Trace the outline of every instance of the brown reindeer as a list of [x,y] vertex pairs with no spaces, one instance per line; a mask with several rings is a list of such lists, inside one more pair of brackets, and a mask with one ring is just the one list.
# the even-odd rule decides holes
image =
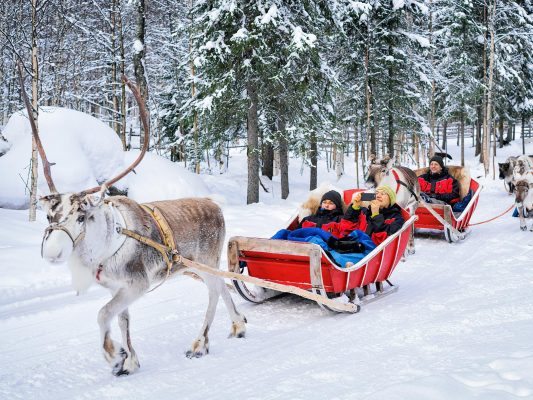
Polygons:
[[[30,121],[43,163],[46,178],[51,194],[40,199],[43,208],[46,212],[49,224],[45,231],[42,243],[42,257],[51,262],[68,262],[73,275],[73,283],[80,290],[95,282],[110,290],[112,298],[98,313],[102,350],[115,375],[130,374],[139,369],[139,362],[131,342],[128,306],[146,293],[151,286],[166,279],[167,275],[194,273],[204,281],[208,289],[209,299],[205,319],[198,336],[186,354],[188,358],[204,356],[209,350],[208,331],[213,321],[219,296],[222,296],[232,320],[231,337],[244,337],[246,319],[237,311],[223,279],[194,270],[179,262],[169,267],[162,253],[132,237],[122,234],[127,230],[155,242],[162,242],[164,233],[160,231],[160,226],[145,207],[124,196],[114,197],[104,200],[105,189],[132,170],[141,160],[149,142],[148,120],[144,103],[137,89],[124,78],[138,102],[145,133],[144,146],[137,160],[123,172],[100,187],[93,188],[79,193],[58,193],[52,181],[49,164],[39,139],[35,121]],[[147,205],[150,209],[157,209],[167,222],[180,256],[218,269],[225,235],[225,224],[221,209],[209,199],[189,198],[177,200],[152,202]],[[117,315],[122,337],[121,345],[111,339],[110,322]],[[29,117],[32,109],[23,89]]]

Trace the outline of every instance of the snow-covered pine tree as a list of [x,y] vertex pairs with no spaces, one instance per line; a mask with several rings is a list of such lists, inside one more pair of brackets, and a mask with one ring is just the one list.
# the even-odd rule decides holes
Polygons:
[[[359,108],[355,119],[365,118],[366,134],[370,141],[370,152],[377,153],[379,140],[387,153],[393,157],[398,138],[403,134],[421,133],[426,125],[424,114],[428,106],[427,97],[422,95],[429,85],[427,55],[428,40],[426,34],[427,8],[421,2],[407,1],[381,1],[370,0],[361,2],[344,1],[337,9],[345,50],[340,61],[342,78],[346,94],[344,104],[348,99]],[[362,114],[361,104],[365,106]],[[376,138],[377,131],[382,133]]]
[[[495,48],[496,55],[495,60],[494,107],[495,117],[500,120],[499,124],[502,128],[504,119],[511,125],[520,120],[523,115],[531,115],[533,108],[533,9],[531,1],[518,2],[510,1],[508,2],[498,2],[495,17],[495,29],[496,33]],[[500,147],[503,143],[503,136],[500,131]]]
[[321,101],[328,94],[320,90],[312,91],[311,86],[316,90],[324,75],[323,63],[316,48],[318,37],[306,28],[323,25],[316,17],[323,15],[324,5],[315,1],[298,2],[277,0],[264,3],[260,1],[238,1],[204,0],[196,3],[193,11],[195,18],[195,34],[192,41],[197,69],[198,93],[190,112],[200,112],[208,122],[211,135],[226,132],[231,129],[238,133],[246,126],[248,161],[248,188],[247,203],[259,201],[259,128],[264,125],[261,119],[275,121],[276,130],[287,140],[287,132],[300,126],[322,112]]
[[455,120],[460,122],[461,129],[459,133],[462,145],[461,162],[464,166],[464,127],[467,121],[473,121],[476,117],[476,106],[482,101],[484,84],[483,79],[483,53],[485,28],[482,21],[483,11],[483,3],[477,0],[468,0],[459,2],[455,0],[440,0],[435,2],[436,10],[433,16],[436,49],[435,54],[435,65],[439,73],[440,79],[436,81],[437,117],[442,120]]

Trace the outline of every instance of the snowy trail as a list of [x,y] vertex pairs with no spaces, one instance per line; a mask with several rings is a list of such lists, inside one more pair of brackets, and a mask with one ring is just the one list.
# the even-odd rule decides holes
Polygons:
[[[39,244],[44,221],[31,225],[23,222],[22,212],[0,210],[2,221],[9,221],[25,240],[18,240],[5,225],[0,230],[0,261],[5,279],[0,287],[0,399],[113,399],[124,396],[133,399],[218,399],[235,398],[258,399],[350,399],[358,397],[384,399],[502,399],[533,398],[533,307],[531,259],[533,255],[533,233],[519,231],[517,220],[508,215],[488,224],[476,226],[463,242],[448,245],[441,236],[423,235],[417,238],[417,253],[398,266],[392,277],[401,288],[397,293],[365,307],[356,315],[334,314],[322,311],[315,303],[297,297],[285,296],[260,305],[247,303],[233,294],[240,309],[249,319],[246,339],[227,339],[231,321],[221,303],[210,336],[211,353],[202,359],[188,360],[184,355],[202,323],[206,305],[206,292],[202,284],[185,277],[173,279],[131,306],[133,343],[140,358],[141,368],[136,374],[118,379],[112,376],[99,350],[99,333],[96,321],[97,311],[110,298],[104,289],[93,286],[85,296],[76,296],[68,287],[69,277],[65,266],[50,266],[39,259]],[[280,206],[260,204],[254,207],[225,206],[229,235],[270,236],[291,214]],[[473,221],[487,219],[506,208],[513,200],[500,189],[499,182],[489,182],[482,194]],[[19,275],[10,279],[7,271],[17,271]],[[20,264],[22,255],[28,261]]]

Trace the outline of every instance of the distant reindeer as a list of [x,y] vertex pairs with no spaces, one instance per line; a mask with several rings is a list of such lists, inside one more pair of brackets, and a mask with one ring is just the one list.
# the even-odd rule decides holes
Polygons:
[[533,159],[526,155],[522,155],[516,158],[516,162],[513,169],[513,180],[516,182],[525,179],[533,167]]
[[[209,300],[205,319],[199,334],[186,354],[190,358],[206,355],[209,349],[208,332],[213,321],[219,296],[222,296],[232,320],[231,337],[244,337],[246,319],[237,311],[223,279],[190,268],[181,263],[167,264],[162,253],[135,238],[125,235],[126,230],[154,242],[163,243],[165,233],[147,208],[158,211],[168,223],[172,238],[180,255],[190,260],[205,264],[216,269],[219,265],[225,234],[225,224],[221,209],[209,199],[195,198],[153,202],[143,206],[126,197],[119,196],[104,200],[105,189],[124,176],[140,162],[146,151],[149,141],[148,119],[144,103],[136,87],[124,78],[138,102],[145,133],[144,144],[141,154],[129,168],[100,187],[93,188],[79,193],[58,193],[52,180],[49,164],[39,138],[35,123],[31,117],[31,107],[23,90],[32,128],[43,163],[45,174],[51,193],[40,200],[49,222],[42,241],[42,257],[51,262],[68,262],[72,272],[74,285],[82,289],[95,282],[110,290],[112,298],[98,313],[103,353],[115,375],[131,374],[139,368],[138,358],[132,346],[130,335],[129,305],[145,294],[154,283],[164,281],[168,275],[192,273],[200,277],[208,287]],[[116,315],[122,335],[122,346],[111,339],[110,322]]]
[[499,167],[499,179],[504,180],[504,186],[508,193],[511,194],[514,192],[514,183],[513,174],[515,165],[517,161],[517,157],[512,156],[507,158],[506,162],[502,163],[498,163]]
[[[411,215],[415,214],[418,204],[418,200],[420,193],[420,187],[417,176],[413,170],[403,166],[394,166],[394,160],[387,156],[382,159],[377,159],[373,154],[370,159],[370,163],[365,178],[366,187],[377,187],[382,185],[386,185],[392,188],[396,193],[396,203],[401,207],[409,211]],[[415,251],[414,238],[414,229],[412,229],[408,247],[408,253],[413,255]]]

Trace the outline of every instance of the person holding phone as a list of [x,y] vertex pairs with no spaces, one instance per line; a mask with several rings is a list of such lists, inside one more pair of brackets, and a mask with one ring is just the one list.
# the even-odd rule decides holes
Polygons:
[[[354,195],[351,205],[348,208],[343,218],[353,222],[357,222],[358,228],[370,236],[374,242],[379,245],[382,242],[390,235],[400,230],[405,221],[401,213],[401,209],[396,203],[396,194],[393,189],[386,185],[376,188],[375,198],[373,198],[366,193],[359,192]],[[362,201],[368,201],[367,198],[371,200],[368,207],[362,207]]]

